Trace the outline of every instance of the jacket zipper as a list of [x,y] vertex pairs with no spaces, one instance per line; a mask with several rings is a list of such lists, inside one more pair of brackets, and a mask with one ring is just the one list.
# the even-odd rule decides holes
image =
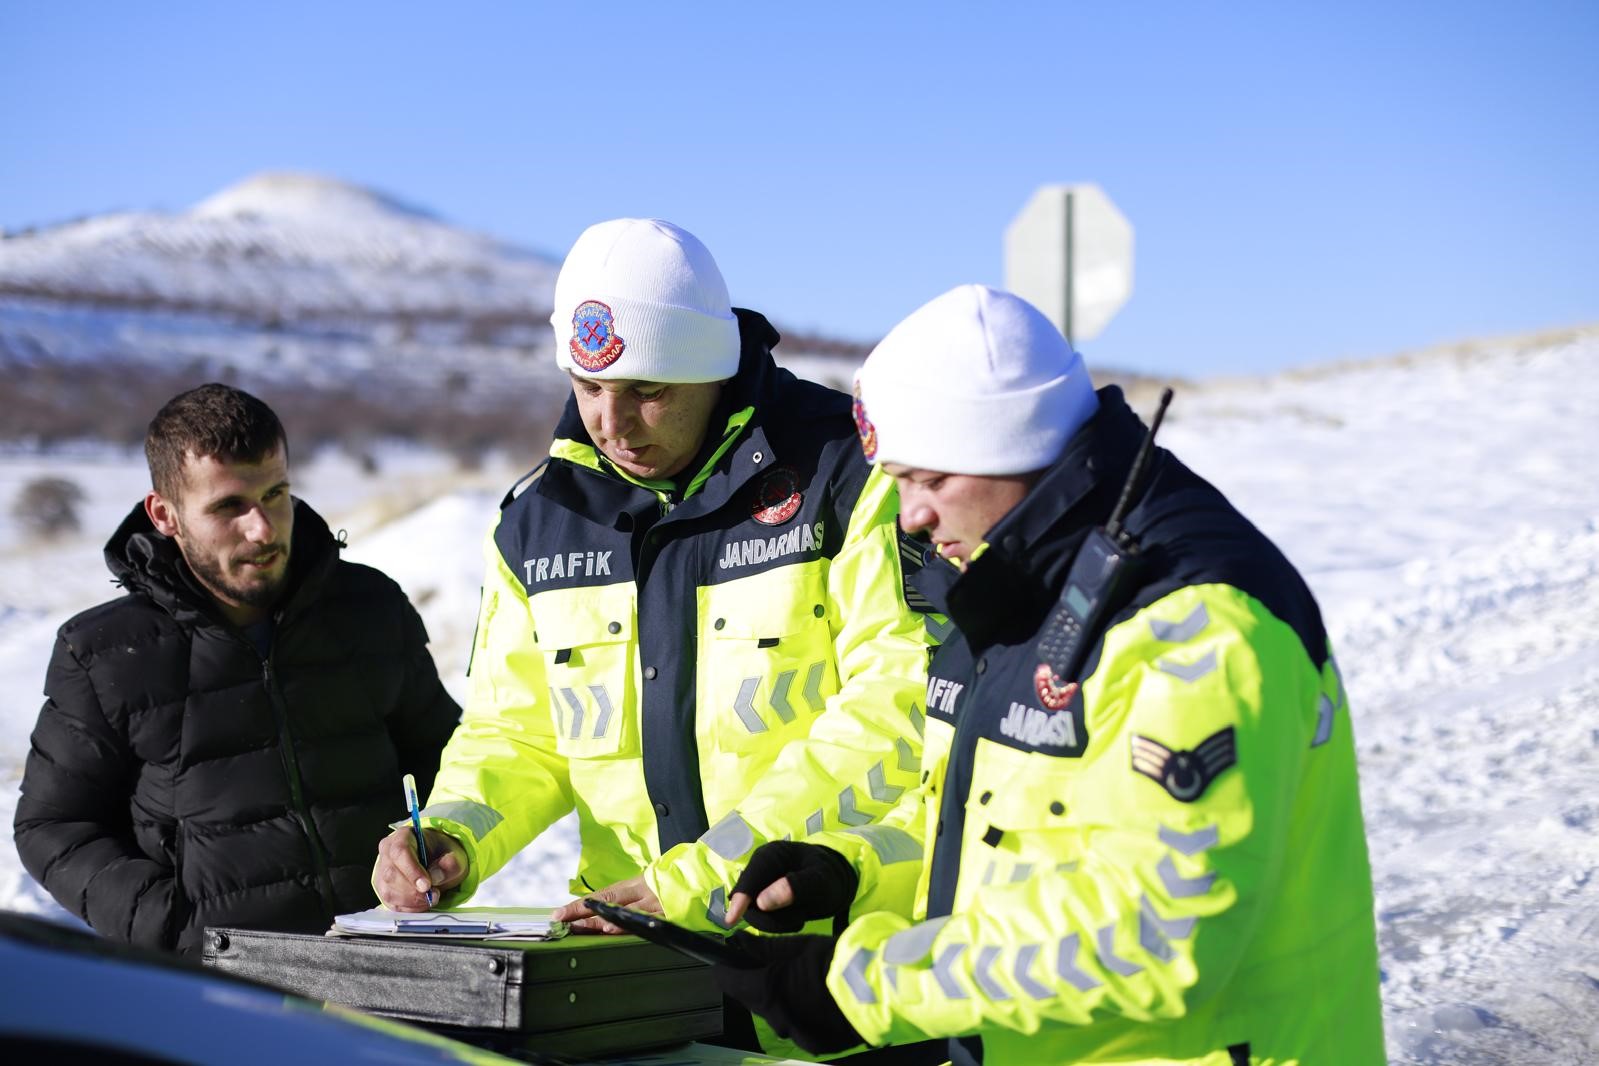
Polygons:
[[262,661],[264,682],[268,690],[279,733],[279,749],[291,795],[291,807],[306,837],[311,853],[319,889],[330,923],[337,912],[336,897],[319,837],[307,811],[297,762],[293,753],[293,741],[287,710],[275,680],[270,659]]

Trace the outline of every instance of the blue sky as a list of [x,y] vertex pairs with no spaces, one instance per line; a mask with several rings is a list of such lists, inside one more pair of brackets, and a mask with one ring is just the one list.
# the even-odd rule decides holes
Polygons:
[[1002,229],[1041,183],[1097,181],[1136,227],[1134,296],[1099,338],[1082,345],[1091,362],[1193,377],[1375,355],[1464,338],[1599,321],[1599,4],[1593,3],[1276,3],[487,4],[332,3],[0,5],[0,227],[12,229],[116,209],[179,210],[261,169],[305,169],[375,186],[460,224],[559,256],[587,223],[623,215],[665,216],[698,233],[717,255],[735,299],[794,327],[870,340],[938,292],[968,281],[1003,282]]

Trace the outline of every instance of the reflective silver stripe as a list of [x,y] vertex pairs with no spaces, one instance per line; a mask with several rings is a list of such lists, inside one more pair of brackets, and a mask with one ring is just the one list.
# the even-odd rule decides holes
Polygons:
[[1068,873],[1075,872],[1079,866],[1079,862],[1075,861],[1069,861],[1056,864],[1055,871],[1061,873]]
[[1141,898],[1141,911],[1166,939],[1185,939],[1191,935],[1197,920],[1192,917],[1180,919],[1163,919],[1156,910],[1147,894]]
[[870,1004],[878,1001],[875,992],[867,981],[865,972],[873,957],[873,952],[866,949],[860,949],[850,959],[842,972],[846,984],[859,1002]]
[[1152,912],[1141,909],[1138,926],[1138,934],[1139,944],[1152,956],[1162,962],[1170,962],[1175,953],[1152,919]]
[[990,945],[979,948],[973,974],[974,981],[982,992],[992,1001],[1004,1001],[1013,998],[1007,989],[994,980],[990,969],[1002,950],[997,946]]
[[825,708],[825,700],[821,694],[820,689],[826,661],[818,661],[810,667],[803,690],[803,694],[814,712],[818,714]]
[[805,823],[805,828],[807,835],[809,835],[821,832],[824,827],[824,813],[819,809],[807,816]]
[[1189,683],[1196,681],[1214,670],[1217,662],[1217,654],[1214,649],[1207,652],[1197,662],[1190,664],[1181,664],[1168,659],[1156,660],[1156,668]]
[[1031,876],[1033,869],[1033,864],[1029,863],[1019,863],[1012,871],[1010,879],[1012,883],[1021,882],[1026,880]]
[[1050,988],[1032,979],[1028,972],[1041,949],[1041,945],[1035,944],[1022,945],[1018,951],[1012,971],[1013,978],[1021,989],[1033,999],[1045,999],[1053,994]]
[[919,860],[922,856],[922,847],[919,841],[909,833],[894,827],[874,824],[848,830],[844,832],[858,836],[870,844],[882,864],[887,865],[904,861]]
[[846,786],[839,794],[839,819],[842,824],[849,826],[862,826],[872,822],[872,818],[858,810],[855,791],[853,786]]
[[735,809],[703,834],[700,840],[716,854],[725,860],[732,861],[740,858],[750,851],[754,844],[754,836],[752,828]]
[[1332,736],[1336,706],[1331,699],[1324,693],[1318,696],[1318,704],[1317,708],[1318,716],[1316,731],[1311,742],[1311,747],[1316,747],[1325,744]]
[[897,767],[903,772],[914,773],[920,768],[920,760],[907,740],[902,737],[896,737]]
[[458,800],[429,805],[419,813],[424,816],[442,819],[461,825],[469,831],[475,840],[481,840],[504,820],[500,812],[483,804],[470,801]]
[[614,709],[607,690],[604,685],[590,685],[589,689],[595,700],[599,713],[593,733],[593,738],[598,739],[605,736],[613,716]]
[[725,927],[726,913],[726,888],[718,885],[712,892],[708,904],[706,913],[711,922],[720,927]]
[[792,669],[779,673],[768,701],[783,723],[791,723],[795,717],[795,713],[788,700],[788,692],[797,671]]
[[562,695],[572,712],[568,737],[571,739],[577,739],[581,737],[584,718],[584,711],[580,699],[572,688],[564,687],[560,690]]
[[929,955],[936,937],[949,920],[947,915],[927,920],[894,934],[884,943],[882,950],[884,962],[898,965],[912,965],[920,962]]
[[556,735],[561,735],[565,728],[565,722],[561,699],[556,689],[551,685],[549,693],[552,711],[556,727]]
[[767,726],[754,709],[753,702],[760,678],[747,678],[742,680],[738,694],[734,702],[734,709],[748,731],[751,735],[767,731]]
[[991,859],[988,864],[981,880],[981,884],[986,885],[992,884],[997,871],[997,860]]
[[1200,602],[1184,620],[1175,623],[1153,618],[1149,620],[1151,632],[1156,640],[1169,643],[1181,643],[1190,640],[1205,628],[1209,621],[1206,606]]
[[1209,891],[1216,877],[1215,872],[1209,872],[1197,878],[1186,878],[1177,871],[1172,856],[1168,854],[1162,857],[1157,867],[1157,872],[1169,896],[1173,898],[1188,898],[1202,895]]
[[873,799],[886,804],[892,804],[904,791],[903,787],[887,784],[884,761],[880,761],[868,770],[868,790]]
[[1219,827],[1214,824],[1189,833],[1183,833],[1161,824],[1158,834],[1161,841],[1184,855],[1192,856],[1216,845],[1219,839]]
[[1114,946],[1115,923],[1111,923],[1099,929],[1096,934],[1097,946],[1096,954],[1101,965],[1105,968],[1123,976],[1130,976],[1143,970],[1143,966],[1124,959],[1115,953]]
[[919,737],[925,735],[925,717],[919,706],[913,703],[910,709],[910,716],[913,727]]
[[1056,970],[1059,976],[1080,991],[1085,991],[1098,986],[1101,982],[1096,978],[1079,968],[1075,962],[1080,943],[1078,934],[1074,933],[1062,939],[1058,947]]
[[937,643],[945,643],[955,628],[953,623],[946,619],[942,622],[937,621],[932,614],[924,615],[924,623],[927,630]]
[[955,979],[952,969],[962,953],[967,949],[967,945],[960,943],[948,944],[933,965],[932,974],[948,999],[964,999],[969,998],[968,994]]
[[898,989],[898,967],[885,963],[880,971],[889,987],[897,991]]

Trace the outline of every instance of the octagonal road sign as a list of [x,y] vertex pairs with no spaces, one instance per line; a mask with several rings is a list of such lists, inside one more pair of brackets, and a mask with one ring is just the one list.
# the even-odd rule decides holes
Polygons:
[[1096,337],[1131,295],[1133,272],[1133,227],[1097,184],[1083,183],[1041,186],[1005,229],[1005,287],[1043,310],[1072,344]]

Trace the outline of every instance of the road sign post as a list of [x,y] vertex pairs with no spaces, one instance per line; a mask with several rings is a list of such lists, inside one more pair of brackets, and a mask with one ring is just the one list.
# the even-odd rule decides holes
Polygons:
[[1133,227],[1098,186],[1087,183],[1040,186],[1005,230],[1005,287],[1040,308],[1073,344],[1096,337],[1131,295],[1133,271]]

